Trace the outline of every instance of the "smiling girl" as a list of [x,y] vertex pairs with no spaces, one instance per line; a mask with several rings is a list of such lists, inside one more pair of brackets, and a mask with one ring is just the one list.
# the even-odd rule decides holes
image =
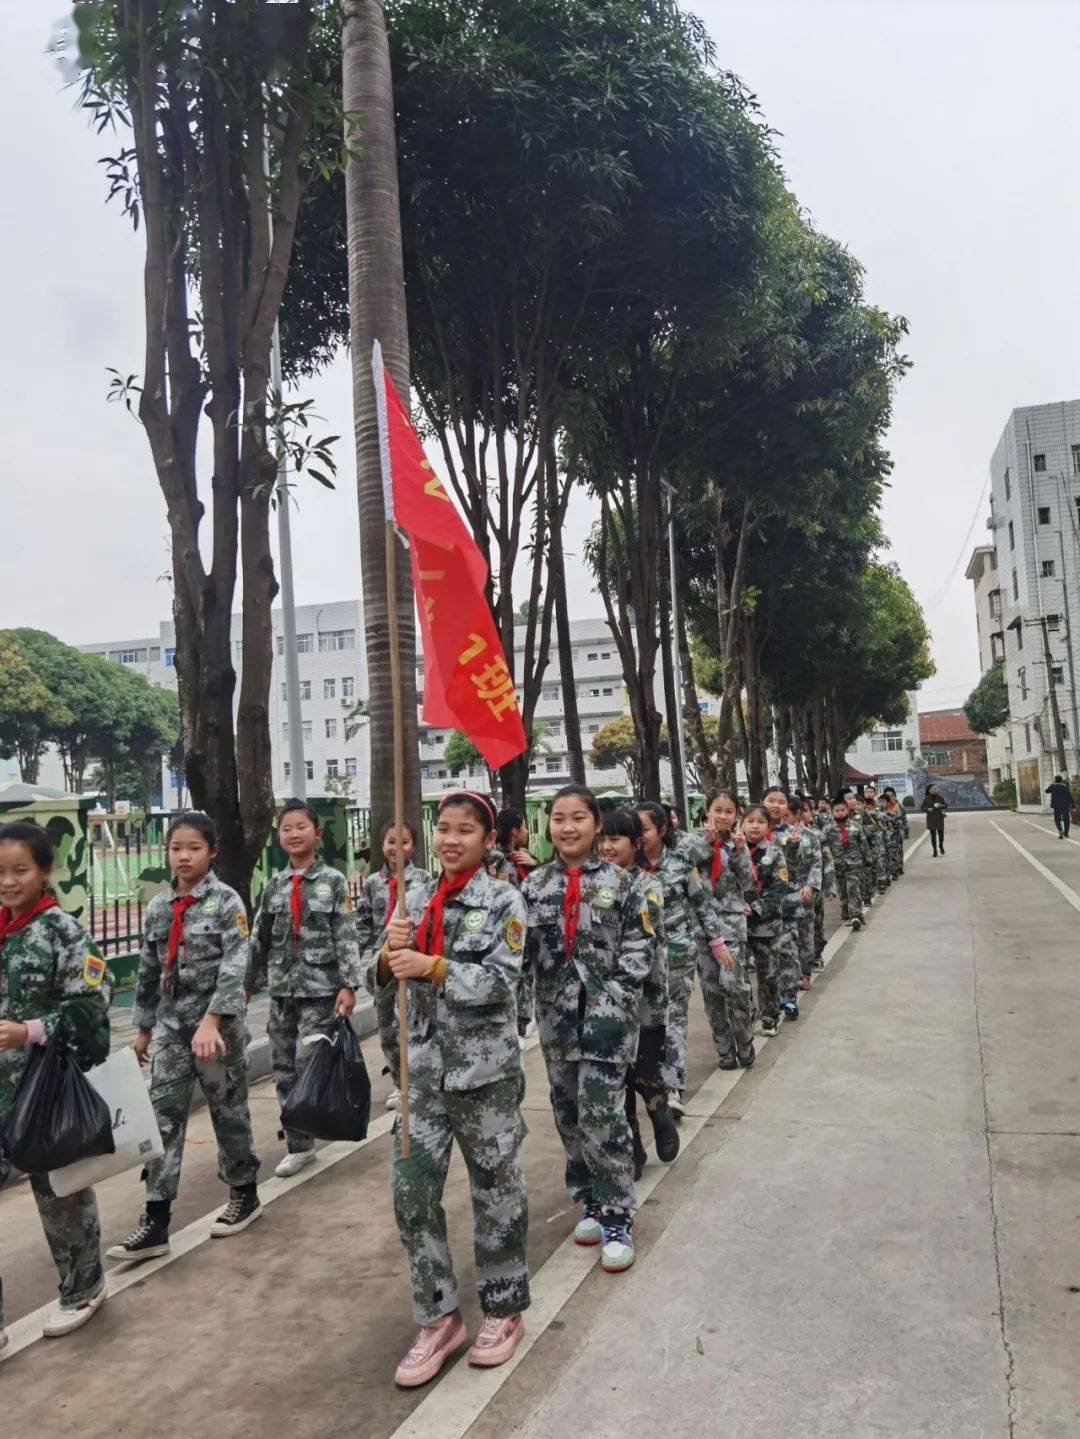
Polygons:
[[785,921],[795,915],[801,903],[790,896],[788,870],[782,852],[776,843],[769,840],[770,818],[763,806],[751,805],[743,814],[742,827],[755,877],[755,896],[750,902],[747,923],[749,950],[754,959],[758,981],[758,995],[763,1035],[777,1034],[782,1006],[781,982],[787,963]]
[[738,826],[741,809],[736,795],[730,790],[718,790],[706,797],[705,828],[710,847],[709,867],[704,876],[721,914],[724,941],[736,965],[732,977],[726,981],[724,972],[699,954],[699,971],[707,1013],[721,1069],[752,1066],[754,1062],[752,990],[747,978],[747,940],[746,905],[756,897],[756,885],[745,838]]
[[534,979],[538,1026],[549,1077],[553,1109],[566,1154],[566,1188],[583,1209],[573,1237],[579,1245],[601,1245],[602,1266],[611,1273],[629,1268],[634,1257],[631,1227],[636,1204],[631,1133],[625,1110],[626,1074],[636,1055],[642,986],[650,971],[652,927],[645,884],[594,852],[601,821],[597,800],[585,786],[567,785],[554,795],[548,827],[556,857],[534,870],[522,887],[528,910],[528,955]]
[[[0,1120],[9,1112],[18,1080],[33,1051],[60,1030],[68,1034],[83,1068],[104,1061],[109,1051],[108,1010],[112,994],[106,966],[95,943],[73,916],[62,911],[48,886],[54,861],[53,848],[44,828],[29,822],[12,822],[0,826]],[[99,1211],[91,1188],[63,1198],[55,1197],[46,1175],[30,1175],[30,1184],[60,1281],[60,1306],[45,1319],[44,1336],[59,1337],[74,1331],[91,1319],[108,1295],[101,1264]],[[0,1350],[7,1345],[0,1283]],[[10,1173],[0,1152],[0,1187]]]
[[422,1328],[394,1374],[399,1386],[411,1388],[427,1383],[468,1339],[448,1242],[442,1196],[454,1140],[464,1156],[470,1179],[477,1284],[485,1321],[467,1356],[473,1366],[496,1367],[512,1357],[524,1333],[521,1315],[530,1302],[526,1254],[527,1206],[521,1158],[524,1124],[519,1111],[525,1084],[517,1033],[517,993],[525,935],[525,906],[516,888],[488,876],[483,862],[494,838],[494,810],[485,796],[458,790],[440,800],[433,845],[441,870],[438,880],[409,890],[406,917],[391,916],[382,948],[365,956],[365,981],[380,1004],[400,980],[407,980],[410,1086],[410,1154],[402,1159],[397,1125],[391,1184],[399,1232],[410,1263],[414,1316]]

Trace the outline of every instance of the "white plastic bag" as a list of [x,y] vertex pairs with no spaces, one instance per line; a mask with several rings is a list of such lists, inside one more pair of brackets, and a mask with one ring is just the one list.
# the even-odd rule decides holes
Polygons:
[[163,1154],[163,1145],[144,1076],[133,1049],[126,1048],[115,1053],[101,1065],[89,1071],[85,1077],[108,1105],[113,1119],[114,1153],[82,1160],[50,1173],[49,1180],[55,1194],[60,1197],[70,1195],[120,1173],[144,1165]]

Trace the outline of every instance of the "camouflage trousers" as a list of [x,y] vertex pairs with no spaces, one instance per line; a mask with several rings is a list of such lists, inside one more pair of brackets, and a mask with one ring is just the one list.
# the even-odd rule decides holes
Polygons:
[[801,916],[784,921],[782,936],[779,940],[777,966],[777,985],[781,998],[796,998],[800,989],[802,972],[800,958],[800,947],[799,926],[802,919]]
[[519,1034],[523,1035],[529,1024],[535,1017],[534,986],[531,960],[526,952],[522,957],[522,969],[517,991],[517,1013]]
[[626,1067],[610,1061],[586,1060],[560,1060],[545,1056],[555,1119],[566,1154],[566,1187],[571,1196],[582,1205],[595,1207],[611,1216],[629,1221],[636,1208],[633,1174],[632,1138],[625,1107]]
[[218,1174],[231,1189],[256,1182],[260,1162],[255,1154],[248,1102],[248,1071],[246,1051],[246,1028],[242,1020],[232,1018],[221,1021],[221,1032],[226,1044],[225,1059],[206,1062],[197,1061],[190,1047],[190,1035],[168,1031],[157,1040],[151,1062],[150,1097],[160,1129],[165,1154],[147,1165],[144,1172],[148,1200],[173,1202],[177,1197],[191,1100],[197,1082],[205,1096],[218,1147]]
[[459,1294],[448,1242],[442,1197],[454,1138],[464,1157],[469,1177],[474,1226],[474,1254],[479,1298],[483,1314],[504,1317],[522,1312],[530,1303],[526,1248],[528,1212],[521,1148],[526,1129],[520,1108],[523,1091],[523,1079],[519,1073],[476,1089],[460,1092],[419,1089],[410,1094],[410,1155],[402,1160],[397,1121],[395,1125],[395,1155],[391,1172],[391,1187],[397,1224],[410,1266],[414,1319],[428,1325],[459,1308]]
[[886,846],[882,840],[874,856],[875,881],[878,893],[884,893],[888,888],[891,882],[891,878]]
[[795,922],[795,932],[797,943],[801,976],[807,976],[812,972],[813,962],[816,957],[815,936],[815,916],[813,906],[804,909]]
[[666,1034],[665,1026],[647,1026],[640,1029],[637,1056],[627,1072],[626,1089],[626,1112],[631,1121],[636,1112],[636,1096],[640,1095],[649,1111],[653,1111],[661,1100],[665,1098],[669,1088],[664,1075],[664,1054]]
[[841,917],[845,921],[863,917],[864,907],[862,876],[862,869],[853,867],[845,870],[837,870],[837,882],[841,905]]
[[780,1013],[780,1000],[788,992],[780,986],[783,976],[790,974],[792,946],[790,935],[787,931],[763,934],[750,929],[748,936],[748,950],[755,963],[757,979],[758,1005],[762,1019],[777,1020]]
[[[44,1231],[60,1281],[59,1294],[61,1303],[74,1306],[84,1302],[97,1292],[103,1281],[98,1207],[93,1189],[87,1189],[63,1198],[54,1195],[45,1175],[32,1175],[30,1183]],[[5,1328],[2,1279],[0,1280],[0,1332]],[[0,1188],[9,1173],[0,1158]]]
[[858,872],[860,888],[864,906],[868,906],[876,890],[876,866],[873,854],[871,854],[870,860],[862,864]]
[[695,956],[671,966],[669,950],[668,990],[668,1021],[666,1030],[663,1072],[669,1090],[682,1092],[686,1085],[686,1050],[689,1008],[697,966]]
[[704,1003],[717,1057],[721,1063],[748,1057],[753,1041],[753,997],[746,970],[747,944],[744,931],[741,935],[731,932],[725,935],[725,942],[735,961],[735,971],[727,971],[707,952],[698,955],[698,970]]
[[[336,994],[315,998],[272,997],[267,1029],[272,1069],[279,1105],[283,1107],[312,1055],[313,1047],[302,1043],[306,1036],[328,1033],[333,1021],[333,1011]],[[283,1130],[289,1153],[312,1151],[316,1143],[311,1136],[292,1130]],[[392,992],[396,1001],[396,985]]]
[[821,891],[817,891],[814,896],[813,911],[813,922],[814,950],[815,958],[820,958],[826,944],[825,931],[825,894]]
[[400,1085],[400,1049],[396,1019],[398,988],[396,984],[386,993],[377,993],[375,1001],[380,1045],[386,1064],[386,1068],[395,1087]]
[[903,838],[899,833],[888,847],[888,865],[890,876],[894,878],[904,874],[904,859]]

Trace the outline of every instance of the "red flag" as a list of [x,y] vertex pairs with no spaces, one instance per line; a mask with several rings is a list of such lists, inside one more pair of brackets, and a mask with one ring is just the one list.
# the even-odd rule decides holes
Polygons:
[[511,674],[483,591],[489,573],[484,558],[427,458],[408,413],[382,364],[377,345],[373,365],[379,409],[383,432],[384,487],[395,525],[408,536],[413,580],[420,622],[425,671],[423,717],[429,725],[459,728],[471,740],[491,768],[499,768],[525,751],[527,744]]

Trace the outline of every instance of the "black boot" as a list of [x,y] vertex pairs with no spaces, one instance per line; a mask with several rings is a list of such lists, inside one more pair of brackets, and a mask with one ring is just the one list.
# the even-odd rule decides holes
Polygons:
[[670,1163],[678,1156],[680,1145],[680,1138],[678,1128],[671,1110],[665,1099],[661,1098],[654,1109],[648,1112],[652,1124],[657,1155],[661,1162]]
[[110,1260],[133,1263],[142,1262],[168,1254],[170,1250],[169,1229],[171,1214],[171,1205],[168,1200],[160,1201],[147,1201],[146,1210],[135,1230],[125,1241],[108,1249],[105,1256]]

